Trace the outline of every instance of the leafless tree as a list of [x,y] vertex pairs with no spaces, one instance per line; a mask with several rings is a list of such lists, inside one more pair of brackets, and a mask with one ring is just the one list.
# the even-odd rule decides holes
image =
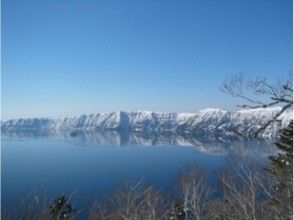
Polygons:
[[183,206],[183,210],[185,214],[185,220],[191,219],[195,219],[197,220],[201,219],[205,219],[207,212],[209,203],[212,195],[212,191],[208,185],[206,179],[207,175],[205,171],[198,167],[197,164],[189,163],[182,172],[179,176],[180,192],[181,197]]
[[273,118],[266,122],[251,135],[255,138],[271,124],[278,119],[278,117],[282,114],[288,109],[293,108],[293,93],[292,80],[288,80],[281,84],[275,86],[267,82],[266,78],[262,77],[257,77],[254,79],[248,78],[245,74],[239,73],[241,74],[233,74],[231,77],[227,78],[220,89],[223,92],[235,97],[243,99],[247,103],[237,106],[244,108],[248,108],[252,109],[259,108],[265,108],[273,106],[281,106],[281,109],[277,112]]
[[140,179],[139,181],[134,184],[129,184],[124,186],[119,190],[115,193],[113,200],[116,205],[118,210],[117,211],[119,215],[122,219],[127,220],[135,220],[139,219],[139,215],[140,211],[143,207],[142,194],[144,190],[143,185],[143,179]]
[[240,161],[236,161],[229,171],[223,171],[221,174],[221,182],[223,186],[224,197],[223,204],[223,212],[222,214],[225,219],[255,220],[262,219],[279,219],[273,217],[273,211],[270,207],[268,200],[272,197],[273,193],[272,182],[274,182],[270,178],[270,174],[263,169],[257,166],[258,165],[251,164],[246,161],[238,160]]
[[95,219],[104,220],[109,220],[113,219],[113,214],[106,203],[102,204],[95,202],[94,202],[92,206],[89,208],[88,215],[88,219],[91,220],[97,220]]
[[48,190],[47,181],[43,180],[41,185],[34,189],[29,192],[26,192],[17,199],[16,200],[10,208],[9,210],[1,210],[1,219],[17,219],[36,220],[34,219],[46,220],[51,218],[48,207],[50,206],[48,195],[49,195]]
[[132,183],[128,183],[123,185],[118,191],[114,193],[110,200],[110,204],[111,208],[103,206],[96,204],[90,209],[89,219],[97,219],[106,220],[110,219],[125,220],[149,220],[164,219],[166,214],[166,210],[164,207],[164,202],[160,194],[153,187],[149,186],[145,186],[143,178],[142,178]]

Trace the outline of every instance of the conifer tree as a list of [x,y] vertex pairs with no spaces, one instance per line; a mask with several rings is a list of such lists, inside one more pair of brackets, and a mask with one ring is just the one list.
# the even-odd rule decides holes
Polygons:
[[291,121],[287,127],[283,129],[276,145],[280,151],[278,155],[270,157],[271,163],[271,167],[270,172],[274,175],[275,181],[275,191],[274,196],[272,200],[276,215],[277,219],[292,219],[293,211],[293,121]]

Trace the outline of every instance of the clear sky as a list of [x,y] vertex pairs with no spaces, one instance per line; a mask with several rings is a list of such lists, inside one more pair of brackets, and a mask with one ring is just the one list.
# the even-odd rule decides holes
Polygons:
[[218,107],[226,109],[234,109],[238,100],[221,93],[219,89],[224,79],[233,73],[244,72],[251,76],[266,76],[271,82],[288,76],[292,66],[292,0],[205,0],[181,1],[170,0],[166,1],[156,0],[106,0],[102,1],[66,0],[2,0],[2,119],[25,117],[77,115],[83,113],[92,113],[122,110],[130,111],[143,110],[178,112],[194,112],[205,107]]

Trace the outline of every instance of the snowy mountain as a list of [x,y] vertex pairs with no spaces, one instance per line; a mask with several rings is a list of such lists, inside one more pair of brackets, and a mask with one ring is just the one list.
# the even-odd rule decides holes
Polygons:
[[[192,134],[198,136],[234,136],[238,133],[247,134],[256,130],[274,116],[281,108],[270,108],[268,109],[255,109],[235,111],[226,111],[219,109],[205,109],[195,113],[160,113],[147,111],[131,112],[122,112],[102,113],[87,115],[82,115],[78,117],[70,117],[51,119],[53,118],[42,118],[18,119],[1,122],[1,131],[7,132],[28,131],[39,131],[54,132],[80,130],[94,130],[105,131],[109,130],[122,131],[166,132],[174,132],[180,134]],[[279,129],[287,125],[292,118],[292,112],[286,112],[280,116],[279,121],[275,122],[263,132],[262,137],[274,137]]]

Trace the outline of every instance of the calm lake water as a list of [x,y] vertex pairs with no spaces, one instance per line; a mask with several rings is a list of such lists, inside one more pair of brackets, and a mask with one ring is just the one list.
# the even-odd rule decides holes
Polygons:
[[132,133],[124,134],[113,132],[102,133],[94,132],[73,132],[75,133],[51,134],[20,133],[2,134],[2,205],[4,209],[12,206],[17,200],[41,187],[44,182],[49,191],[49,198],[54,198],[62,194],[69,195],[73,194],[74,204],[79,207],[86,207],[95,199],[99,201],[108,197],[122,183],[144,177],[146,183],[154,185],[158,189],[167,193],[174,190],[177,175],[187,163],[193,161],[209,173],[208,180],[213,189],[218,190],[218,172],[222,169],[230,166],[231,161],[235,158],[246,158],[261,164],[265,164],[269,155],[276,154],[275,146],[264,141],[224,140],[209,140],[193,137],[185,137],[172,134],[148,134],[142,133],[138,134]]

